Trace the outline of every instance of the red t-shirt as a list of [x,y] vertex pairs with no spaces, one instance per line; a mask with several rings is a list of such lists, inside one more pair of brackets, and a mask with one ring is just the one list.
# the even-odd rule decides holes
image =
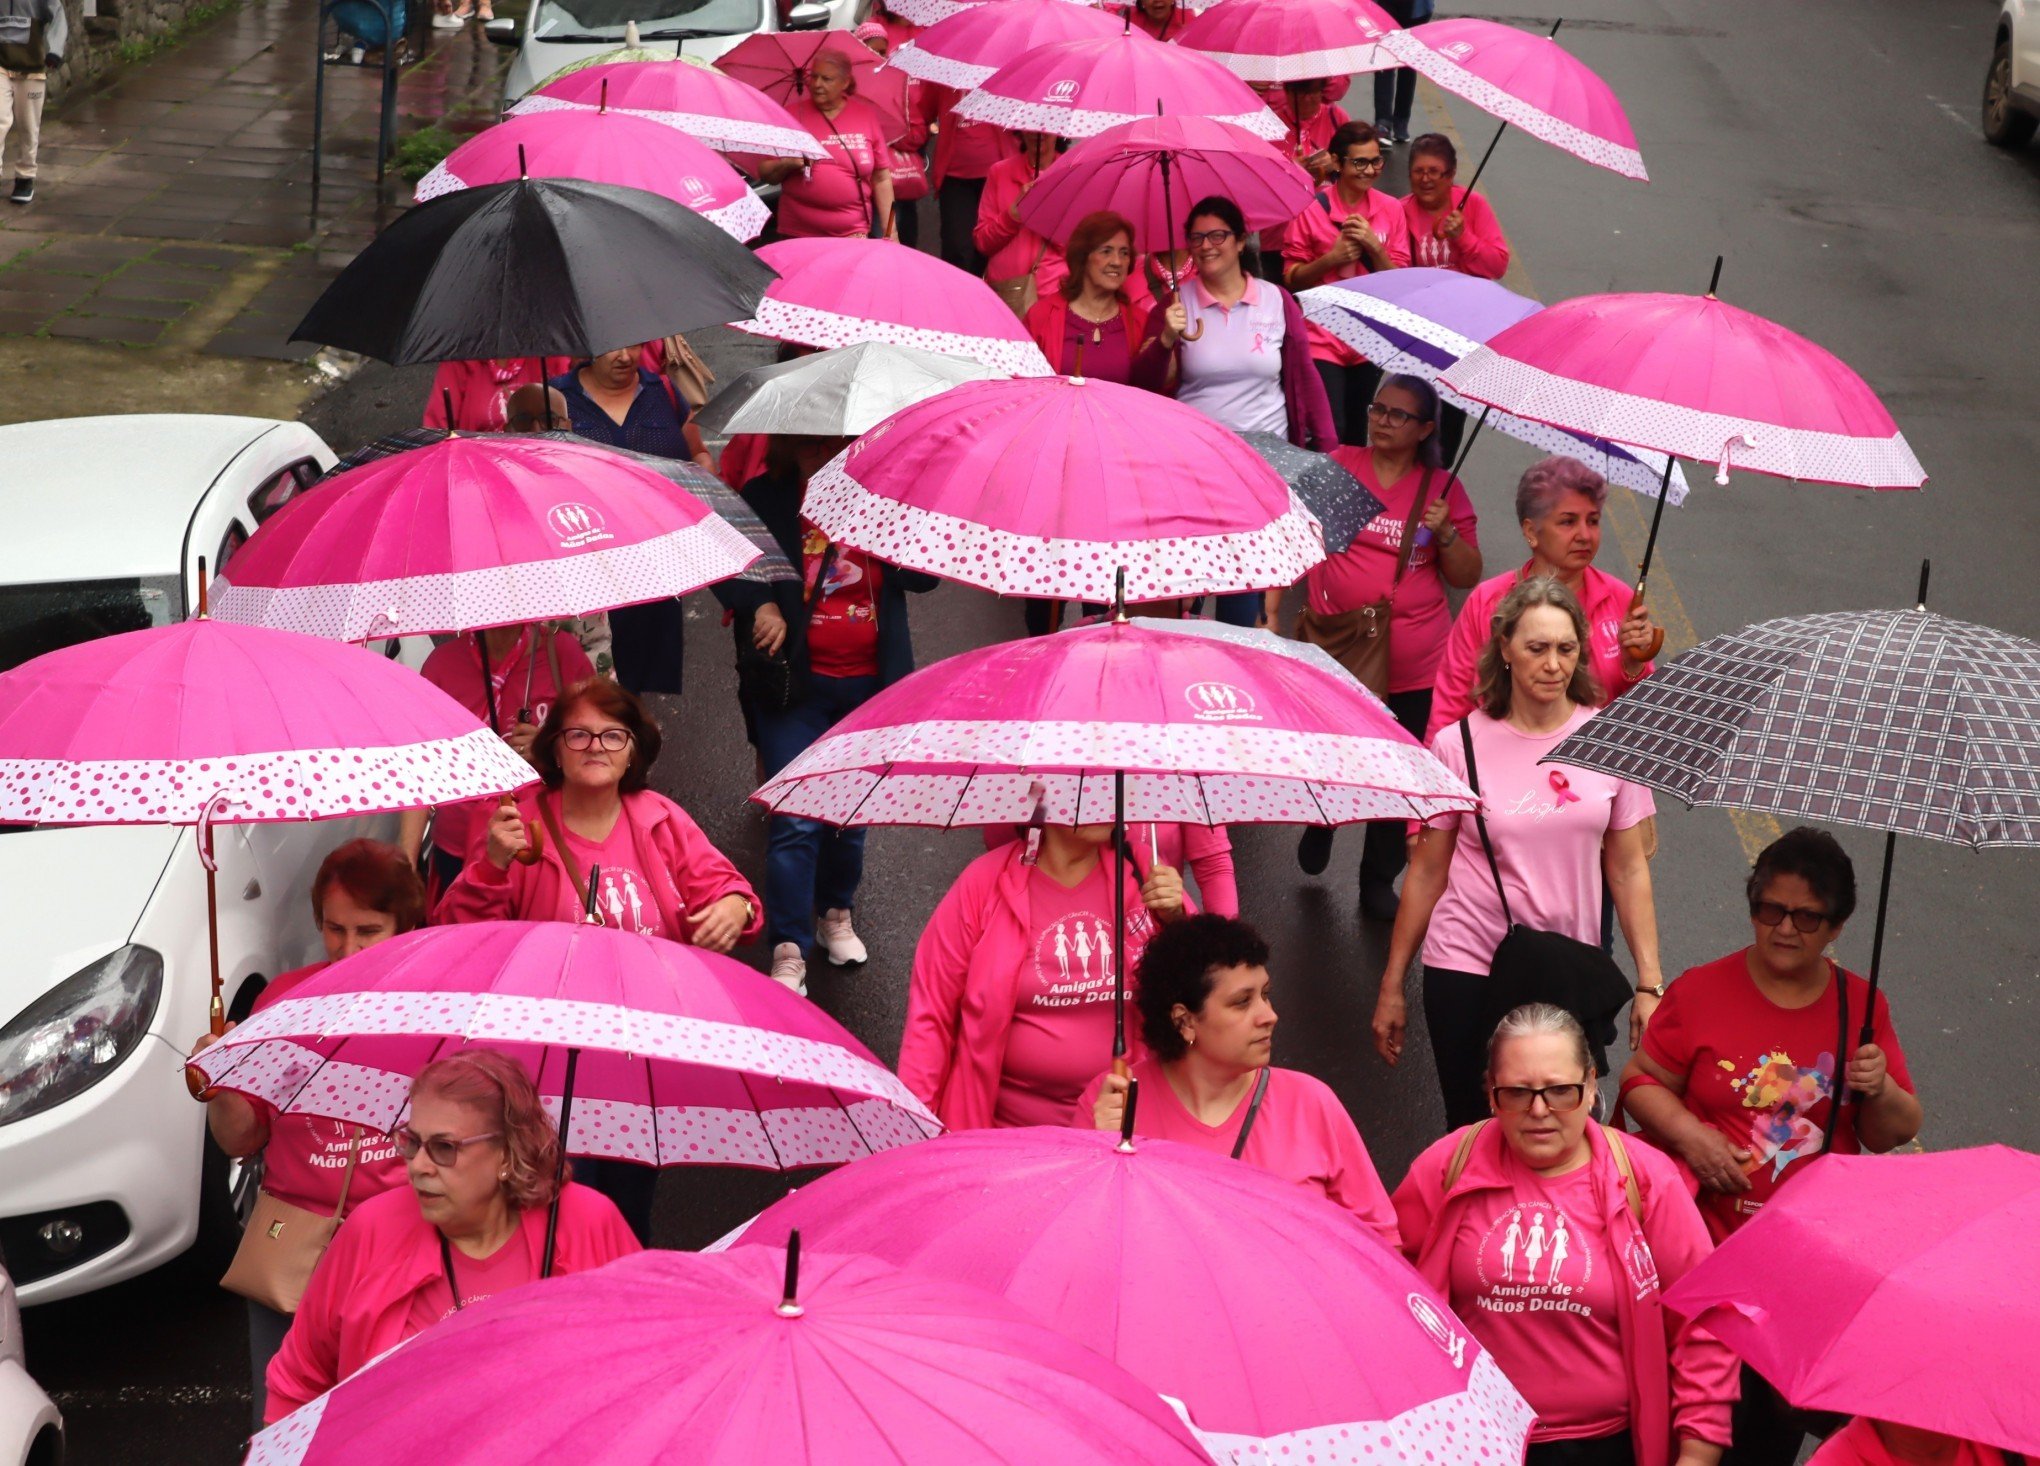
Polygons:
[[[1643,1052],[1668,1072],[1686,1077],[1685,1105],[1701,1120],[1750,1153],[1750,1191],[1731,1194],[1703,1189],[1697,1198],[1715,1241],[1723,1240],[1762,1208],[1795,1162],[1820,1154],[1837,1070],[1856,1046],[1869,993],[1866,979],[1844,972],[1848,1008],[1843,1056],[1837,1056],[1838,1014],[1832,982],[1817,1001],[1798,1009],[1783,1008],[1762,993],[1749,973],[1746,949],[1687,971],[1668,987],[1644,1034]],[[1914,1088],[1885,1002],[1879,997],[1872,1040],[1886,1055],[1890,1081],[1910,1093]],[[1854,1105],[1845,1105],[1832,1148],[1838,1153],[1859,1153]]]
[[1565,1176],[1544,1179],[1522,1167],[1514,1191],[1497,1188],[1471,1193],[1451,1248],[1450,1301],[1454,1310],[1537,1412],[1532,1441],[1597,1438],[1627,1428],[1629,1412],[1628,1384],[1621,1351],[1617,1287],[1623,1285],[1621,1263],[1610,1255],[1590,1165]]
[[[1076,887],[1064,887],[1036,867],[1028,876],[1031,945],[1018,982],[1016,1009],[1008,1034],[994,1124],[1067,1126],[1075,1102],[1088,1084],[1111,1059],[1114,1022],[1112,861],[1107,856]],[[1130,978],[1154,926],[1151,915],[1135,900],[1127,907],[1128,943],[1124,966]]]
[[689,939],[686,931],[669,928],[647,875],[637,868],[637,851],[628,812],[620,812],[609,835],[599,843],[582,838],[562,823],[562,832],[585,880],[594,866],[601,867],[596,882],[596,913],[601,923],[613,929],[660,937],[683,943]]
[[[535,1270],[520,1227],[488,1258],[471,1258],[456,1247],[450,1248],[455,1281],[458,1285],[462,1307],[471,1306],[497,1294],[533,1281]],[[407,1320],[407,1333],[415,1335],[455,1314],[452,1288],[443,1276],[413,1296]]]
[[[877,650],[876,599],[882,574],[879,564],[860,551],[840,544],[830,564],[828,579],[815,603],[806,628],[809,665],[814,674],[833,677],[877,676]],[[813,597],[816,577],[830,542],[813,524],[803,523],[803,593]]]

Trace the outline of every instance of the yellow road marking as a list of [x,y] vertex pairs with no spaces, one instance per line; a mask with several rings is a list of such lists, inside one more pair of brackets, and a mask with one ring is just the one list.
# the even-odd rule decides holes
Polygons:
[[[1660,659],[1674,656],[1697,643],[1697,632],[1678,591],[1661,543],[1649,584],[1650,610],[1667,635]],[[1640,497],[1626,492],[1609,496],[1603,522],[1611,529],[1632,570],[1639,564],[1649,535],[1645,502]],[[1768,814],[1732,809],[1727,812],[1749,861],[1783,832],[1777,820]],[[1418,76],[1417,93],[1438,131],[1450,139],[1463,161],[1472,155],[1451,117],[1444,92],[1426,77]],[[1502,283],[1520,292],[1542,300],[1520,249],[1512,249],[1510,265]]]

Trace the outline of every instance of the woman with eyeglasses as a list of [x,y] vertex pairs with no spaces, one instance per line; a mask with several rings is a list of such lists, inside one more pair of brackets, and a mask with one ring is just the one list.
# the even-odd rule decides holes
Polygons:
[[[1312,204],[1288,225],[1284,238],[1285,282],[1293,292],[1411,264],[1411,250],[1407,224],[1399,199],[1376,189],[1386,162],[1375,127],[1363,122],[1347,122],[1331,135],[1329,149],[1334,183],[1316,194]],[[1325,385],[1340,443],[1357,446],[1367,443],[1367,407],[1382,376],[1379,368],[1314,322],[1308,326],[1311,356]]]
[[[1184,223],[1193,272],[1171,300],[1159,301],[1147,321],[1131,384],[1173,396],[1236,432],[1265,431],[1280,434],[1297,446],[1330,452],[1337,440],[1324,388],[1312,364],[1303,311],[1286,289],[1253,277],[1243,260],[1247,234],[1243,215],[1232,199],[1215,195],[1194,203]],[[1264,624],[1267,618],[1262,591],[1218,596],[1217,619],[1244,627]]]
[[1412,261],[1417,265],[1449,269],[1497,281],[1508,271],[1511,247],[1487,198],[1455,185],[1457,151],[1451,140],[1440,133],[1425,133],[1411,142],[1407,165],[1410,191],[1402,203],[1412,244]]
[[[1432,684],[1452,621],[1445,588],[1475,585],[1483,569],[1474,510],[1463,484],[1445,469],[1437,441],[1439,403],[1435,388],[1421,378],[1400,374],[1383,378],[1367,408],[1368,448],[1339,447],[1332,453],[1384,506],[1341,553],[1329,556],[1306,575],[1307,599],[1294,631],[1299,638],[1321,647],[1357,675],[1380,666],[1376,638],[1388,637],[1385,681],[1375,687],[1400,724],[1419,738],[1429,717]],[[1377,921],[1395,920],[1398,899],[1393,885],[1407,860],[1406,825],[1398,820],[1369,824],[1359,871],[1361,912]],[[1300,837],[1297,860],[1307,874],[1321,873],[1329,862],[1334,831],[1328,826],[1311,826]]]
[[559,1182],[560,1140],[532,1081],[516,1061],[493,1051],[470,1048],[425,1066],[411,1085],[407,1117],[393,1135],[411,1183],[370,1198],[346,1220],[315,1270],[298,1314],[267,1372],[267,1421],[274,1422],[323,1393],[401,1342],[491,1296],[540,1278],[550,1207],[559,1202],[552,1276],[593,1269],[642,1249],[610,1201],[580,1184]]
[[1736,1359],[1717,1339],[1663,1308],[1661,1293],[1711,1253],[1712,1242],[1675,1164],[1651,1146],[1594,1122],[1597,1078],[1585,1033],[1574,1015],[1550,1004],[1530,1004],[1510,1011],[1488,1039],[1484,1081],[1487,1117],[1453,1131],[1421,1154],[1393,1196],[1405,1250],[1537,1413],[1525,1466],[1712,1466],[1723,1458],[1736,1391]]
[[[1685,972],[1667,989],[1622,1077],[1622,1101],[1648,1137],[1682,1162],[1700,1184],[1700,1206],[1715,1239],[1724,1239],[1757,1213],[1782,1183],[1800,1173],[1799,1163],[1825,1153],[1888,1152],[1914,1139],[1924,1118],[1884,997],[1877,999],[1870,1043],[1858,1042],[1870,1001],[1867,981],[1827,956],[1857,906],[1853,862],[1832,835],[1805,826],[1788,831],[1758,854],[1746,883],[1753,941],[1742,950]],[[1735,1436],[1738,1461],[1792,1463],[1810,1423],[1804,1414],[1790,1409],[1762,1378],[1746,1371]],[[1837,1112],[1837,1089],[1848,1095]]]
[[1607,885],[1638,973],[1629,1034],[1633,1046],[1663,991],[1654,900],[1641,825],[1656,809],[1648,789],[1595,771],[1540,761],[1588,719],[1601,699],[1582,653],[1587,639],[1583,614],[1570,592],[1552,578],[1536,578],[1515,587],[1497,606],[1480,663],[1476,709],[1432,738],[1431,750],[1453,773],[1479,789],[1486,830],[1469,814],[1444,815],[1422,828],[1414,845],[1373,1019],[1376,1048],[1390,1065],[1401,1058],[1406,1022],[1404,980],[1421,946],[1425,1020],[1450,1126],[1470,1125],[1488,1111],[1485,1072],[1487,990],[1493,954],[1513,923],[1591,944],[1599,938],[1602,886]]
[[[402,1183],[403,1167],[391,1138],[352,1124],[281,1112],[261,1099],[224,1089],[206,1092],[207,1125],[214,1142],[230,1159],[261,1157],[263,1194],[321,1218],[334,1216]],[[270,979],[252,1006],[251,1014],[268,1008],[329,965],[425,923],[426,893],[414,863],[393,846],[361,838],[330,851],[319,867],[310,886],[311,905],[326,959]],[[291,1324],[292,1315],[249,1297],[247,1303],[255,1423],[265,1419],[265,1371]],[[207,1032],[190,1049],[194,1056],[217,1040]]]

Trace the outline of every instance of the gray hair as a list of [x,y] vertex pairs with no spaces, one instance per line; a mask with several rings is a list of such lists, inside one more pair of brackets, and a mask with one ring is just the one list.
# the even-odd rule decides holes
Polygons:
[[1521,522],[1536,523],[1549,516],[1566,494],[1577,493],[1589,498],[1597,509],[1605,503],[1608,487],[1607,479],[1577,458],[1552,454],[1530,466],[1518,481],[1515,503],[1517,517]]
[[1494,1083],[1497,1056],[1503,1044],[1514,1039],[1547,1035],[1562,1035],[1572,1043],[1576,1059],[1591,1082],[1596,1072],[1586,1034],[1580,1021],[1568,1010],[1550,1003],[1536,1002],[1522,1005],[1508,1012],[1498,1024],[1488,1043],[1486,1077],[1489,1086]]

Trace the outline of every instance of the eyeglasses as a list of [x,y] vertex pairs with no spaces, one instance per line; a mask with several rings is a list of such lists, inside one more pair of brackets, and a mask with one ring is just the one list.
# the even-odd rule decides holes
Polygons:
[[409,1125],[403,1125],[393,1132],[393,1139],[402,1157],[407,1160],[413,1159],[422,1149],[436,1166],[450,1168],[458,1164],[462,1148],[481,1142],[501,1138],[498,1131],[459,1139],[443,1136],[435,1136],[429,1139],[419,1136]]
[[627,748],[632,740],[630,731],[620,728],[610,728],[599,731],[579,726],[564,729],[559,739],[570,751],[585,751],[597,744],[606,752],[620,752]]
[[1348,156],[1342,160],[1344,166],[1363,172],[1381,172],[1385,164],[1385,160],[1379,153],[1371,156]]
[[1751,916],[1757,924],[1764,927],[1777,927],[1789,917],[1794,928],[1802,934],[1810,934],[1831,920],[1831,913],[1815,908],[1789,908],[1780,903],[1771,901],[1759,901],[1751,904]]
[[1419,419],[1418,415],[1406,410],[1375,402],[1369,404],[1366,410],[1369,419],[1394,428],[1399,428]]
[[1424,169],[1412,168],[1408,174],[1412,182],[1431,182],[1438,181],[1451,176],[1450,170],[1439,168],[1428,168]]
[[1519,1086],[1494,1086],[1490,1091],[1495,1108],[1500,1112],[1522,1113],[1530,1111],[1537,1100],[1542,1097],[1548,1110],[1555,1114],[1569,1113],[1579,1108],[1584,1101],[1588,1086],[1583,1082],[1534,1088]]
[[1233,231],[1227,228],[1186,234],[1187,242],[1192,249],[1206,245],[1218,245],[1235,236]]

